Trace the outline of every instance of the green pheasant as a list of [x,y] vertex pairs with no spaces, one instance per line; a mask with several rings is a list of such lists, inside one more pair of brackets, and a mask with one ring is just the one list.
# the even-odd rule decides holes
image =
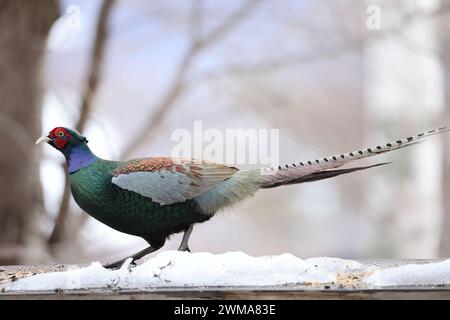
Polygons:
[[36,143],[46,142],[61,152],[65,156],[72,195],[79,206],[87,213],[101,222],[121,232],[142,237],[149,243],[149,247],[131,256],[105,266],[112,268],[120,267],[127,258],[138,259],[161,248],[170,234],[185,232],[178,250],[189,250],[188,241],[194,225],[209,220],[216,212],[250,196],[260,189],[320,180],[382,165],[386,163],[342,169],[341,167],[357,160],[398,149],[415,144],[427,136],[448,131],[450,127],[433,130],[393,142],[357,151],[289,165],[283,167],[241,171],[234,167],[203,161],[165,157],[156,157],[123,161],[111,161],[98,158],[90,149],[86,138],[74,130],[58,126],[50,132],[48,136],[39,138]]

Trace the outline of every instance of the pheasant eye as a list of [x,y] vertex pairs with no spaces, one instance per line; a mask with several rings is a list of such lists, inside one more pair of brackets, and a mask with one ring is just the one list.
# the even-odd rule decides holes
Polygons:
[[57,131],[57,134],[59,137],[63,137],[64,136],[64,132],[63,131],[59,131],[58,133]]

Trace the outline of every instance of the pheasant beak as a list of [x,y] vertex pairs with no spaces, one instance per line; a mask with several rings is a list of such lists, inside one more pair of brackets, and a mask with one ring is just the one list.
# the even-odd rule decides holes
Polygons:
[[47,143],[48,143],[52,140],[50,138],[46,136],[44,136],[40,137],[36,142],[36,145],[44,142]]

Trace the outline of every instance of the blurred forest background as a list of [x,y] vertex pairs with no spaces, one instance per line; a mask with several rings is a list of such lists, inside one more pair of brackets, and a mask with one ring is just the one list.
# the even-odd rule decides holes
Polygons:
[[[63,157],[49,146],[36,147],[33,141],[56,126],[75,127],[89,138],[91,147],[98,156],[111,159],[170,154],[173,144],[170,140],[171,132],[178,128],[191,129],[195,120],[202,120],[205,128],[280,128],[280,163],[290,163],[348,151],[406,136],[450,123],[450,0],[375,1],[249,0],[218,1],[214,0],[121,0],[62,0],[0,0],[0,253],[0,264],[107,261],[122,257],[145,246],[144,240],[117,232],[88,217],[72,200],[66,184]],[[326,181],[261,191],[253,198],[195,228],[190,245],[192,250],[214,252],[243,251],[253,255],[267,255],[288,252],[302,257],[335,256],[346,258],[433,258],[450,256],[450,138],[449,134],[432,138],[419,146],[384,156],[393,165]],[[165,249],[176,249],[180,238],[179,234],[166,243]]]

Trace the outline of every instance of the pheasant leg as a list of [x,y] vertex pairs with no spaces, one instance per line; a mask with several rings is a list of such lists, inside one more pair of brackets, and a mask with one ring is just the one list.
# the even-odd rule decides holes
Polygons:
[[190,249],[188,243],[190,236],[193,230],[193,225],[191,225],[185,232],[183,236],[182,240],[178,249],[178,251],[186,251],[190,252]]
[[132,260],[131,264],[135,264],[135,260],[138,260],[147,255],[159,249],[150,246],[145,249],[138,252],[130,256],[124,258],[115,262],[106,264],[107,265],[103,265],[104,268],[111,269],[117,269],[121,267],[125,262],[127,259],[131,258]]

